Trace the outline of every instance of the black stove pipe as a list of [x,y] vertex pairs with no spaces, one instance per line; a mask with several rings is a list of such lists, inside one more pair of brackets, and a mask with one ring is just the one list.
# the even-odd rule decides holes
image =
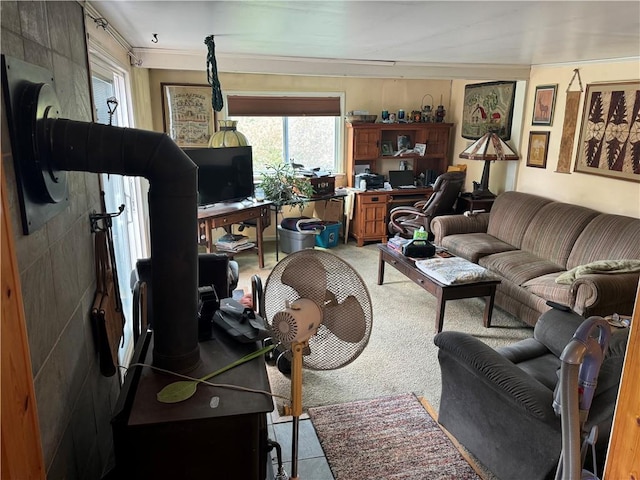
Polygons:
[[197,166],[166,134],[63,119],[47,119],[40,154],[49,155],[51,163],[61,170],[116,174],[145,177],[150,181],[149,199],[151,242],[154,325],[153,365],[176,372],[188,372],[200,364],[197,323],[198,254],[197,249]]

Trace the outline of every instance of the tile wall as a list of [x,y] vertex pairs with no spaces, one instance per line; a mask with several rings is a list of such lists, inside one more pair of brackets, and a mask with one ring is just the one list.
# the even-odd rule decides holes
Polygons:
[[[70,202],[69,207],[31,235],[22,235],[11,148],[3,100],[2,111],[2,158],[11,213],[23,295],[44,457],[49,479],[99,479],[112,460],[111,412],[117,398],[119,387],[117,377],[105,378],[100,375],[88,316],[95,289],[93,265],[93,239],[90,231],[89,213],[100,210],[98,175],[69,172]],[[53,72],[63,117],[77,120],[92,121],[83,7],[78,2],[4,1],[0,2],[1,53],[45,68]]]

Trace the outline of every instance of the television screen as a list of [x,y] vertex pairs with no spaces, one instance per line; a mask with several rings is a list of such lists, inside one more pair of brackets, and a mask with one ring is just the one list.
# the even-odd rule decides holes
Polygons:
[[238,201],[253,196],[254,191],[252,157],[252,150],[250,146],[242,147],[212,148],[184,149],[185,153],[191,158],[198,167],[198,205],[202,206],[225,202]]

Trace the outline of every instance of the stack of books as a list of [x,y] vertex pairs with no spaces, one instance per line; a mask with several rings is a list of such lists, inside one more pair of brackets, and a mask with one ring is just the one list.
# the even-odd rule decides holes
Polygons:
[[398,235],[395,236],[390,238],[389,238],[387,242],[387,246],[401,253],[402,253],[403,249],[403,246],[410,242],[411,241],[410,239],[406,239]]
[[219,251],[235,253],[244,250],[255,247],[255,243],[249,241],[247,236],[228,233],[217,239],[215,243],[216,249]]

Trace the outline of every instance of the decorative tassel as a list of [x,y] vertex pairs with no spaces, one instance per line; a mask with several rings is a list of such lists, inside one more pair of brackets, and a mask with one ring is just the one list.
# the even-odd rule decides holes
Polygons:
[[204,43],[208,46],[207,63],[207,79],[208,83],[212,88],[212,107],[217,112],[221,111],[224,105],[222,96],[221,87],[218,77],[216,60],[215,55],[215,49],[214,36],[212,35],[206,37]]

